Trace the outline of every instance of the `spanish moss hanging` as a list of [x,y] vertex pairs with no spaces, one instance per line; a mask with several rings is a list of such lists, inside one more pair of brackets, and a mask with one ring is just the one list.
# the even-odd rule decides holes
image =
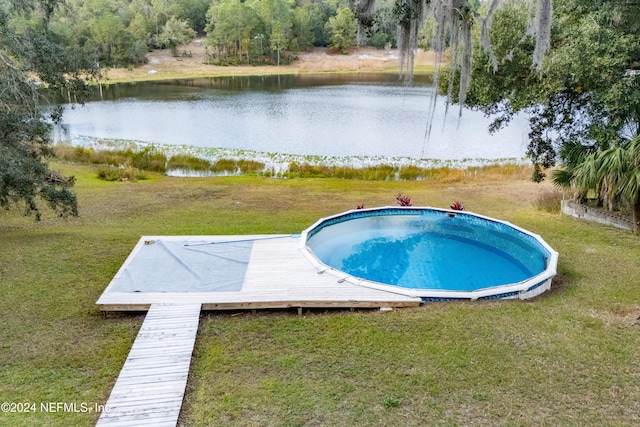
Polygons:
[[[449,75],[446,102],[447,108],[452,99],[456,99],[460,106],[459,115],[461,115],[471,80],[473,51],[474,51],[472,32],[473,26],[477,23],[481,25],[480,36],[481,47],[488,56],[495,72],[498,67],[498,61],[491,47],[489,32],[493,17],[502,4],[504,0],[492,0],[488,3],[484,17],[480,16],[473,8],[470,0],[395,0],[393,11],[398,20],[398,45],[401,78],[407,83],[412,81],[415,56],[419,43],[419,34],[425,19],[432,18],[434,23],[433,31],[430,37],[430,47],[435,53],[433,84],[434,90],[429,109],[429,116],[425,138],[429,137],[437,99],[437,94],[440,83],[441,68],[444,61],[445,49],[449,51],[448,64]],[[544,57],[549,46],[552,17],[552,0],[525,0],[531,10],[535,5],[535,13],[526,35],[535,37],[535,47],[531,64],[541,70]],[[358,0],[356,15],[362,25],[369,25],[374,13],[374,0]],[[459,81],[458,93],[453,97],[454,81]]]
[[[483,18],[473,8],[470,0],[396,0],[392,11],[398,20],[398,41],[401,75],[405,81],[412,81],[415,55],[418,47],[420,30],[426,18],[434,18],[434,29],[430,37],[430,46],[436,53],[434,86],[437,86],[440,67],[444,60],[444,53],[447,48],[450,53],[449,62],[454,70],[460,73],[460,87],[457,101],[464,103],[471,78],[471,71],[473,48],[472,28],[475,23],[481,24],[480,42],[482,48],[488,54],[495,70],[499,64],[493,53],[488,33],[494,15],[503,3],[503,0],[490,0]],[[531,8],[535,7],[534,17],[527,34],[535,37],[536,42],[533,57],[533,65],[540,69],[549,44],[552,19],[552,0],[527,0]],[[374,0],[359,0],[356,14],[363,25],[369,25],[374,12]],[[451,88],[447,94],[451,98]]]

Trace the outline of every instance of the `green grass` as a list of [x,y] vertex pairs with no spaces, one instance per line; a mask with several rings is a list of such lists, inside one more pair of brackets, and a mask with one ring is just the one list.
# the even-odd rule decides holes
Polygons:
[[32,402],[38,405],[36,413],[0,413],[1,426],[93,426],[97,413],[41,413],[39,403],[54,402],[105,403],[144,317],[139,314],[100,314],[94,303],[142,235],[298,233],[320,218],[364,204],[368,207],[394,204],[398,192],[410,196],[415,205],[446,207],[458,199],[468,210],[506,220],[540,234],[560,254],[559,273],[551,291],[532,301],[442,303],[388,312],[311,310],[298,317],[295,311],[265,311],[256,313],[205,313],[201,319],[188,388],[180,420],[183,426],[288,426],[437,425],[572,426],[637,425],[640,421],[640,336],[637,322],[640,314],[640,246],[638,237],[620,230],[574,220],[535,204],[549,185],[535,186],[518,172],[427,181],[367,181],[340,179],[274,179],[255,177],[171,178],[152,173],[142,182],[108,182],[99,180],[92,166],[56,164],[52,167],[77,178],[76,190],[80,203],[80,218],[65,220],[46,213],[38,224],[14,211],[0,211],[0,402]]

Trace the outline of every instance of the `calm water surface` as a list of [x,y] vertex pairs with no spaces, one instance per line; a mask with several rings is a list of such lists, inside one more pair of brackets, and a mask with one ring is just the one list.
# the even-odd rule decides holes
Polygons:
[[471,214],[460,214],[451,216],[445,212],[427,209],[418,211],[398,209],[385,209],[377,212],[360,211],[326,220],[310,230],[305,244],[322,263],[353,276],[375,282],[407,288],[470,291],[518,283],[531,278],[545,270],[549,254],[534,238],[505,224],[477,217]]
[[399,84],[395,75],[371,74],[330,75],[315,75],[209,78],[201,79],[103,86],[85,106],[65,109],[64,124],[56,129],[56,139],[76,143],[87,138],[132,140],[151,143],[248,150],[263,152],[341,157],[355,156],[423,158],[444,160],[521,158],[525,155],[528,127],[524,117],[518,118],[506,129],[490,136],[486,130],[490,121],[480,113],[466,110],[458,120],[458,106],[452,106],[445,116],[444,100],[439,101],[435,112],[430,137],[426,135],[432,90],[425,78],[412,86]]

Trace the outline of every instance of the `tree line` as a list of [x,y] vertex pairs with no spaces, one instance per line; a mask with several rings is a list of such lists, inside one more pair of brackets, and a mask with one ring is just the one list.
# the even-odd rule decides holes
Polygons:
[[[259,63],[277,63],[283,51],[297,52],[315,46],[327,46],[342,50],[356,44],[380,47],[395,46],[397,20],[393,14],[393,0],[382,0],[378,5],[374,18],[365,25],[359,25],[356,15],[357,8],[352,0],[67,0],[58,4],[48,17],[48,30],[58,43],[70,49],[75,49],[92,58],[102,67],[119,67],[134,66],[145,63],[148,50],[160,48],[171,48],[177,56],[179,46],[189,43],[196,35],[206,38],[208,62],[220,64]],[[28,32],[38,25],[34,17],[18,13],[10,7],[7,11],[11,30],[18,34]]]

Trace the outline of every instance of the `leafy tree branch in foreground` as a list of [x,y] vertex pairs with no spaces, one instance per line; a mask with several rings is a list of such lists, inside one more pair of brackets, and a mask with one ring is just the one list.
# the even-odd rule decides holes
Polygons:
[[[526,29],[530,17],[526,1],[512,0],[505,3],[495,14],[489,33],[491,51],[485,49],[476,51],[473,58],[473,76],[465,99],[453,99],[495,117],[492,130],[505,126],[519,112],[528,113],[530,120],[528,155],[535,165],[534,180],[541,181],[544,177],[543,169],[559,165],[552,178],[555,184],[573,189],[577,199],[584,199],[589,192],[594,192],[600,205],[610,210],[617,206],[625,206],[633,212],[637,232],[640,219],[638,164],[638,139],[640,135],[640,13],[640,3],[621,0],[606,2],[592,2],[585,0],[572,0],[556,4],[548,51],[540,68],[531,67],[531,58],[535,56],[535,41]],[[453,67],[440,91],[460,84],[460,72]]]
[[[87,63],[83,56],[66,50],[56,43],[48,29],[48,20],[55,11],[55,2],[14,0],[0,4],[0,206],[4,208],[20,207],[26,216],[34,214],[36,219],[41,218],[40,203],[44,203],[61,216],[78,216],[77,199],[70,189],[74,180],[61,177],[59,173],[50,171],[46,159],[52,154],[50,134],[52,121],[60,120],[62,112],[60,108],[49,106],[43,87],[64,94],[71,99],[81,101],[86,90],[85,77],[93,76],[93,66]],[[11,23],[10,16],[18,16],[31,24],[18,31]]]

